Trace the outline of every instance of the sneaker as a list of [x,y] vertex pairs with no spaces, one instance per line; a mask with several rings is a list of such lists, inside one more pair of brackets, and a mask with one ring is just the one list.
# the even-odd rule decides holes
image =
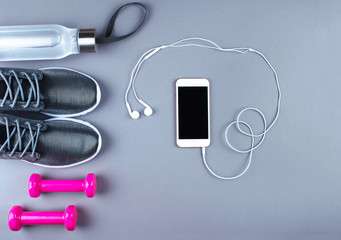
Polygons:
[[5,159],[22,160],[32,164],[47,167],[57,168],[72,167],[87,162],[96,156],[100,150],[102,142],[100,133],[96,128],[89,123],[77,119],[59,118],[50,119],[45,121],[38,120],[34,120],[3,114],[0,117],[0,159]]
[[100,89],[98,83],[90,76],[74,70],[63,68],[46,68],[38,70],[26,69],[4,68],[0,68],[0,111],[18,111],[41,112],[47,115],[55,117],[73,117],[83,115],[90,112],[97,107],[100,101],[101,95]]

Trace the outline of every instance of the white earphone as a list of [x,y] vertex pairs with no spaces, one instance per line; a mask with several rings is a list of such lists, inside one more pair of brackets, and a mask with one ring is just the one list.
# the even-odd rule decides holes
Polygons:
[[125,93],[125,101],[128,112],[132,119],[137,119],[140,117],[140,113],[138,111],[134,111],[132,110],[128,100],[128,95],[131,88],[133,92],[136,99],[139,103],[145,107],[144,111],[144,115],[146,116],[150,116],[154,113],[151,107],[141,99],[138,96],[135,87],[135,81],[138,73],[143,62],[149,58],[153,55],[158,51],[165,47],[161,46],[163,47],[159,47],[153,48],[147,51],[142,55],[132,71],[129,84]]
[[[135,111],[132,111],[129,103],[127,102],[126,104],[129,114],[130,115],[132,119],[138,119],[140,117],[140,113],[139,112],[134,110]],[[153,114],[153,111],[151,107],[141,100],[138,100],[141,104],[145,106],[144,113],[145,116],[149,116]]]
[[[252,160],[253,151],[259,147],[263,142],[266,134],[273,126],[279,117],[281,98],[281,93],[277,73],[266,57],[260,52],[251,48],[223,48],[212,41],[207,39],[196,37],[182,39],[169,45],[164,45],[150,49],[143,54],[138,61],[131,73],[130,81],[125,94],[125,102],[129,114],[133,119],[137,119],[140,117],[140,113],[136,111],[132,111],[128,99],[129,90],[132,90],[135,97],[138,102],[145,107],[144,112],[146,116],[152,115],[153,111],[151,107],[141,99],[139,97],[135,88],[135,82],[139,71],[144,61],[145,61],[162,49],[169,48],[192,47],[198,47],[217,50],[224,52],[233,52],[242,54],[250,52],[258,55],[264,60],[274,74],[277,91],[278,92],[276,113],[271,123],[267,126],[265,115],[259,109],[252,107],[245,108],[239,112],[235,121],[231,122],[225,129],[225,143],[233,150],[240,153],[247,153],[249,156],[247,163],[243,170],[238,174],[234,176],[228,177],[221,176],[215,173],[208,165],[206,159],[206,151],[204,146],[202,149],[202,156],[204,164],[208,171],[214,176],[220,179],[227,180],[232,180],[240,177],[248,170]],[[232,145],[228,139],[228,130],[234,125],[236,125],[238,131],[242,134],[251,138],[251,144],[250,148],[243,150],[238,149]],[[263,131],[256,134],[254,133],[250,124],[240,119],[245,111],[254,111],[259,114],[263,122]],[[240,125],[246,126],[249,132],[246,132],[241,129]],[[260,138],[259,142],[255,145],[255,138]],[[193,42],[197,40],[197,44]]]

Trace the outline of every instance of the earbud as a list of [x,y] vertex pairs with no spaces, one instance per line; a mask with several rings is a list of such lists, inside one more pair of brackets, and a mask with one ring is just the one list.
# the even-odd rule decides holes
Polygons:
[[148,107],[144,109],[144,114],[147,116],[149,116],[153,114],[153,110],[149,107]]
[[136,111],[132,111],[130,106],[128,102],[127,101],[126,106],[127,108],[130,116],[132,117],[130,118],[137,119],[140,117],[140,113]]
[[145,116],[149,116],[152,115],[153,111],[151,107],[146,103],[140,99],[138,97],[137,100],[144,106],[145,106],[144,112]]
[[138,119],[140,117],[140,113],[137,111],[133,111],[129,113],[130,115],[133,119]]

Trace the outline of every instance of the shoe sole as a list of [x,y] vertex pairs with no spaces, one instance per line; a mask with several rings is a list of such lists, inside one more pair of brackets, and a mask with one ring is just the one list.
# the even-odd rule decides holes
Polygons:
[[75,72],[79,74],[83,75],[91,79],[96,85],[96,104],[92,107],[84,111],[79,113],[69,114],[54,114],[43,112],[42,113],[48,116],[56,118],[63,118],[76,117],[84,115],[91,112],[97,107],[100,102],[101,98],[101,93],[100,88],[98,83],[95,79],[88,75],[73,69],[66,68],[62,67],[48,67],[46,68],[42,68],[38,70],[42,70],[57,69],[61,69],[70,71]]
[[97,150],[96,150],[95,154],[90,157],[90,158],[83,160],[83,161],[68,165],[60,166],[53,166],[45,165],[37,163],[28,162],[24,160],[20,160],[34,165],[35,165],[48,168],[67,168],[76,166],[87,162],[91,160],[95,157],[96,157],[100,150],[102,146],[102,138],[100,133],[98,130],[98,129],[88,122],[82,120],[69,118],[61,118],[57,117],[59,118],[54,118],[46,120],[46,122],[53,121],[70,121],[80,123],[85,125],[91,128],[97,133],[99,137]]

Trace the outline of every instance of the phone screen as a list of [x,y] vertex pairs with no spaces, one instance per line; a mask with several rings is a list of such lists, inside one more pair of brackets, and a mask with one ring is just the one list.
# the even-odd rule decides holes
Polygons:
[[209,139],[209,132],[208,105],[208,87],[198,86],[178,86],[178,107],[179,115],[178,113],[179,133],[179,139]]

